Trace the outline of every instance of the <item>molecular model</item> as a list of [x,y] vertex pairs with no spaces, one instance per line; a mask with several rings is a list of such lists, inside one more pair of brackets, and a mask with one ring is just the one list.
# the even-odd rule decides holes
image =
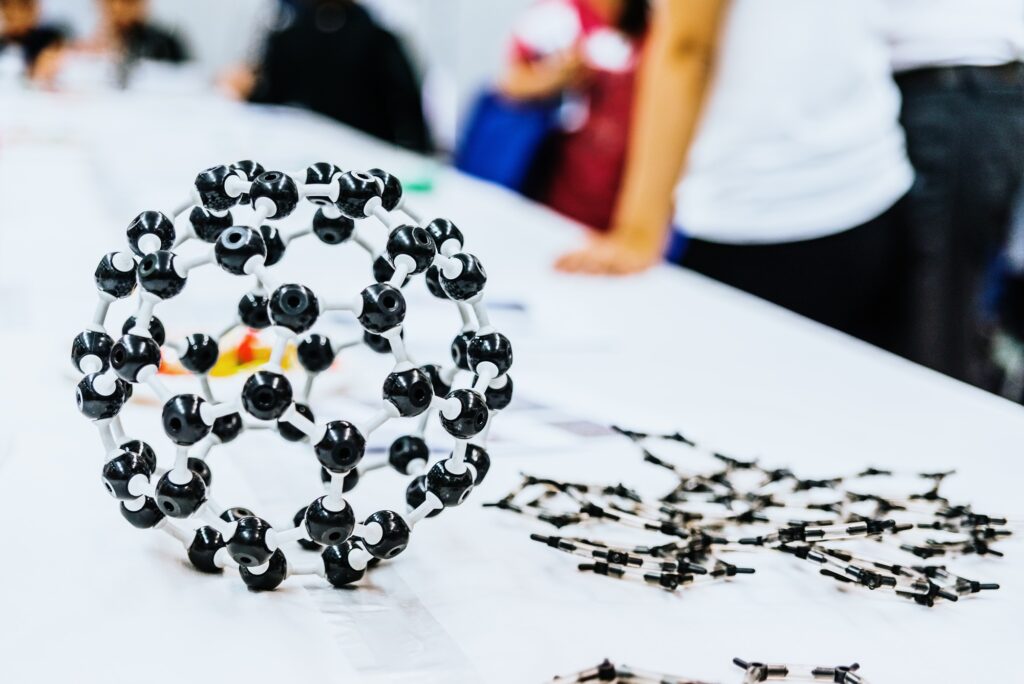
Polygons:
[[[770,681],[807,681],[830,682],[841,684],[867,684],[867,680],[858,673],[860,665],[856,663],[846,666],[815,666],[750,662],[734,657],[732,663],[743,670],[742,684],[753,684]],[[615,664],[607,659],[596,666],[570,675],[555,677],[551,684],[580,684],[586,682],[602,682],[642,684],[713,684],[709,682]]]
[[530,534],[532,540],[577,559],[578,571],[674,591],[715,582],[727,582],[754,574],[756,569],[729,562],[726,557],[739,554],[747,558],[776,552],[809,564],[844,589],[876,591],[929,607],[1000,589],[998,584],[965,577],[933,559],[953,560],[968,555],[1002,557],[995,543],[1012,535],[1022,521],[976,511],[970,503],[950,501],[940,488],[953,471],[899,473],[874,467],[830,477],[805,478],[790,470],[728,456],[676,433],[659,435],[613,428],[631,442],[642,461],[664,471],[674,483],[670,490],[654,497],[619,483],[580,483],[525,475],[520,485],[497,502],[484,504],[540,521],[559,529],[618,531],[615,543],[595,536]]
[[[491,326],[482,299],[487,276],[477,257],[463,251],[463,235],[452,222],[438,218],[425,226],[405,204],[400,181],[382,170],[344,172],[330,163],[316,163],[301,173],[267,172],[253,161],[203,170],[194,181],[194,200],[174,220],[157,211],[142,212],[126,229],[130,250],[105,254],[94,273],[99,299],[91,324],[73,340],[71,361],[84,376],[77,386],[78,409],[97,426],[105,452],[102,480],[134,527],[164,530],[182,543],[196,569],[213,574],[235,566],[249,589],[273,590],[289,575],[320,575],[338,587],[360,580],[369,564],[396,556],[406,548],[415,524],[460,504],[489,471],[490,458],[484,446],[492,414],[510,403],[513,383],[508,373],[513,357],[509,340]],[[326,494],[307,504],[286,524],[274,525],[244,508],[225,508],[212,497],[212,473],[205,460],[211,449],[254,429],[273,431],[291,442],[307,442],[318,461]],[[208,376],[218,360],[221,335],[191,334],[180,344],[166,342],[164,326],[153,314],[157,306],[183,292],[194,269],[212,263],[233,277],[255,280],[255,288],[238,302],[237,323],[275,336],[269,361],[246,379],[239,396],[215,398]],[[369,421],[317,420],[308,402],[313,379],[331,366],[342,345],[310,330],[327,311],[349,312],[362,326],[362,342],[376,352],[394,356],[394,368],[383,381],[380,408]],[[326,297],[297,282],[279,282],[271,271],[293,240],[311,233],[329,247],[354,242],[370,254],[375,281],[353,297]],[[451,347],[454,367],[415,364],[407,351],[402,330],[407,308],[401,287],[421,273],[432,296],[456,303],[464,325]],[[368,438],[387,421],[418,416],[418,429],[393,441],[384,464],[413,477],[404,495],[409,511],[378,510],[361,521],[342,495],[356,485]],[[162,402],[162,428],[177,450],[169,467],[149,444],[128,437],[119,414],[139,383],[148,386]],[[172,394],[159,375],[163,346],[177,352],[182,365],[198,378],[197,393]],[[454,450],[432,466],[424,432],[433,413],[454,440]],[[135,314],[123,323],[116,342],[106,325],[111,302],[138,294]],[[385,250],[378,254],[357,229],[356,221],[373,217],[389,231]],[[317,206],[311,224],[287,231],[268,224],[291,215],[303,199]],[[284,372],[282,360],[292,344],[307,378],[297,390]],[[174,251],[187,240],[203,243],[199,255],[184,257]],[[460,379],[471,380],[471,386],[454,388]],[[188,226],[176,233],[175,222]]]

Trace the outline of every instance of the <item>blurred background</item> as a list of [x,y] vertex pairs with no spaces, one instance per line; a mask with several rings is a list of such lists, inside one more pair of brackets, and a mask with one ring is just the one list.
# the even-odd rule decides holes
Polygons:
[[[0,162],[18,179],[21,162],[4,151],[50,112],[104,99],[125,112],[132,93],[154,106],[184,107],[183,102],[230,103],[256,109],[281,106],[303,109],[417,155],[422,162],[405,165],[405,181],[430,187],[433,169],[450,166],[547,206],[585,229],[579,244],[550,265],[564,272],[601,277],[629,275],[666,262],[703,273],[958,379],[1019,401],[1024,397],[1024,73],[1024,1],[881,0],[865,2],[568,0],[0,0]],[[203,119],[182,115],[170,135],[185,139]],[[0,251],[10,244],[11,220],[0,226]],[[64,109],[54,125],[64,127],[74,114]],[[102,134],[117,139],[115,116]]]
[[[511,25],[532,0],[495,0],[483,3],[466,0],[368,0],[359,3],[384,27],[395,34],[409,58],[423,92],[431,132],[440,150],[451,150],[457,138],[458,123],[470,107],[475,93],[495,78],[506,56]],[[264,50],[267,34],[282,25],[282,14],[303,3],[278,0],[219,0],[213,3],[196,0],[149,0],[146,11],[147,21],[175,35],[188,50],[188,71],[198,84],[212,85],[229,70],[244,63],[256,64]],[[39,23],[58,29],[72,41],[87,40],[98,33],[102,23],[101,4],[93,0],[39,0]]]

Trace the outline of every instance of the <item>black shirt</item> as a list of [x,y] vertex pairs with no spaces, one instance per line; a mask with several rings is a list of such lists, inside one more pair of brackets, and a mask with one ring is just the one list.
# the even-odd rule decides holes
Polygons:
[[140,23],[127,30],[122,37],[126,56],[129,61],[141,59],[174,63],[181,63],[187,61],[189,56],[184,46],[177,36],[157,26],[145,23]]
[[33,28],[27,32],[18,36],[0,36],[0,49],[5,49],[11,46],[19,46],[22,51],[25,63],[29,68],[33,65],[41,53],[48,48],[61,44],[67,38],[64,30],[55,26],[41,25]]
[[262,61],[258,69],[256,86],[250,98],[253,102],[298,105],[323,114],[382,139],[416,151],[428,152],[432,147],[423,114],[419,87],[411,66],[397,38],[375,22],[363,8],[349,1],[286,9],[287,22],[268,36]]

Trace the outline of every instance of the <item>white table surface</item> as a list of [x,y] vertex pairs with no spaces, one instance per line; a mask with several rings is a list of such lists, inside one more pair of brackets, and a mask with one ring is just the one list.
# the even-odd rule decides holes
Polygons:
[[[656,490],[667,483],[617,440],[560,437],[533,424],[542,411],[508,411],[505,432],[521,429],[525,440],[494,444],[490,477],[464,506],[418,528],[406,553],[371,574],[367,589],[335,591],[316,579],[291,579],[276,593],[250,594],[235,575],[214,579],[191,571],[179,546],[168,535],[138,531],[123,522],[98,480],[102,452],[94,429],[77,414],[67,348],[93,311],[91,273],[100,254],[123,247],[123,227],[141,209],[172,210],[185,199],[192,176],[204,167],[248,157],[287,170],[325,159],[353,169],[381,166],[408,178],[428,171],[431,164],[314,117],[290,111],[252,109],[198,97],[0,94],[0,471],[0,681],[137,682],[225,681],[536,682],[604,659],[731,683],[738,679],[731,657],[823,665],[859,660],[871,682],[1024,682],[1016,657],[1024,638],[1024,547],[1011,539],[1002,560],[963,559],[964,574],[1002,583],[1003,590],[930,610],[883,595],[841,591],[788,559],[758,558],[756,576],[673,594],[575,572],[573,561],[528,540],[529,521],[478,505],[506,493],[522,470],[583,480],[619,480]],[[1024,410],[681,269],[663,267],[630,279],[587,279],[558,275],[549,268],[554,257],[581,237],[567,221],[514,196],[439,167],[433,192],[414,198],[423,212],[455,219],[490,275],[488,298],[499,304],[519,303],[525,314],[498,307],[493,317],[513,338],[518,395],[585,419],[651,429],[679,429],[727,451],[826,475],[872,464],[915,469],[958,468],[949,491],[995,513],[1022,511]],[[288,492],[268,492],[288,458],[257,439],[212,463],[217,477],[272,501]],[[311,245],[291,257],[309,283],[345,281],[348,259]],[[209,318],[215,299],[232,302],[244,287],[215,275],[185,289],[196,311]],[[434,308],[418,330],[441,354],[458,321]],[[359,488],[368,500],[400,502],[403,482],[383,472]],[[154,434],[154,409],[142,407],[127,416],[142,435]],[[168,311],[166,324],[187,325]]]

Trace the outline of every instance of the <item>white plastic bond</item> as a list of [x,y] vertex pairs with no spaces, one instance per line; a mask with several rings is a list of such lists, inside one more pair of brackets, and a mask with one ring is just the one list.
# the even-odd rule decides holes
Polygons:
[[[129,250],[106,255],[97,271],[98,302],[91,320],[72,346],[72,361],[85,375],[78,387],[79,408],[96,425],[104,448],[104,480],[110,493],[121,501],[122,513],[135,527],[160,529],[181,543],[196,567],[209,573],[236,567],[252,589],[273,589],[288,575],[321,575],[337,586],[357,580],[374,558],[390,558],[404,549],[412,528],[447,505],[458,505],[485,474],[489,461],[485,448],[491,419],[511,398],[511,346],[491,325],[482,298],[486,276],[476,258],[462,252],[462,234],[450,222],[439,220],[425,226],[417,214],[407,207],[397,179],[382,171],[346,173],[326,163],[295,173],[265,172],[257,163],[243,162],[202,172],[195,181],[194,202],[173,218],[147,211],[129,225]],[[429,377],[410,357],[403,336],[402,321],[382,331],[363,321],[369,302],[364,295],[314,295],[315,318],[325,311],[349,311],[395,360],[389,379],[404,372],[431,390],[415,409],[390,398],[386,384],[379,409],[363,422],[310,420],[298,407],[308,406],[314,378],[323,370],[306,371],[300,382],[290,381],[282,366],[288,346],[308,339],[312,325],[282,325],[268,303],[266,332],[274,337],[269,361],[254,371],[284,377],[289,388],[287,406],[272,418],[257,418],[243,397],[216,397],[207,374],[212,361],[197,372],[194,395],[173,394],[162,380],[152,355],[132,357],[131,337],[155,350],[150,322],[162,302],[176,295],[194,269],[218,263],[237,278],[255,281],[253,293],[266,304],[282,285],[267,262],[267,243],[261,229],[286,216],[303,200],[319,206],[318,218],[344,222],[350,233],[339,241],[358,245],[377,263],[383,258],[393,274],[382,281],[399,293],[409,277],[433,271],[432,293],[456,303],[462,322],[459,338],[501,340],[507,363],[478,353]],[[236,421],[228,442],[242,431],[279,431],[282,423],[302,433],[315,458],[332,438],[332,426],[346,422],[365,442],[389,420],[419,415],[413,436],[422,442],[429,419],[436,414],[455,441],[450,455],[432,465],[429,455],[391,466],[422,481],[419,498],[402,512],[382,511],[359,523],[343,495],[350,471],[324,464],[326,494],[315,502],[296,502],[296,507],[316,504],[334,530],[333,536],[312,540],[310,519],[252,522],[245,509],[226,509],[213,496],[204,459],[223,442],[215,426],[221,418]],[[150,447],[128,436],[119,413],[141,383],[164,404],[164,427],[177,449],[154,461]],[[232,272],[222,261],[220,238],[229,227],[242,226],[257,250]],[[121,338],[122,326],[107,328],[109,306],[116,298],[136,298],[135,322]],[[419,230],[419,260],[390,239],[399,231]],[[220,222],[219,233],[198,236],[188,213]],[[349,464],[361,474],[390,465],[388,456],[373,462],[359,454]],[[158,277],[152,284],[143,276],[162,260],[165,279],[178,280],[181,286],[168,292]],[[278,231],[282,246],[314,233],[313,225]],[[196,239],[208,243],[197,256],[181,258],[171,250]],[[363,230],[386,230],[389,247],[377,253]],[[175,426],[192,421],[191,438],[172,435],[167,426],[170,414]],[[464,422],[452,427],[468,409],[466,401],[477,410],[475,425],[467,431]],[[244,323],[240,319],[210,337],[215,344]],[[462,495],[438,495],[450,476]],[[191,342],[162,344],[184,358]],[[329,345],[331,356],[363,340]],[[376,549],[387,534],[398,535],[387,549]],[[430,235],[428,261],[424,261],[422,234]],[[469,288],[458,285],[459,276],[475,280]]]

